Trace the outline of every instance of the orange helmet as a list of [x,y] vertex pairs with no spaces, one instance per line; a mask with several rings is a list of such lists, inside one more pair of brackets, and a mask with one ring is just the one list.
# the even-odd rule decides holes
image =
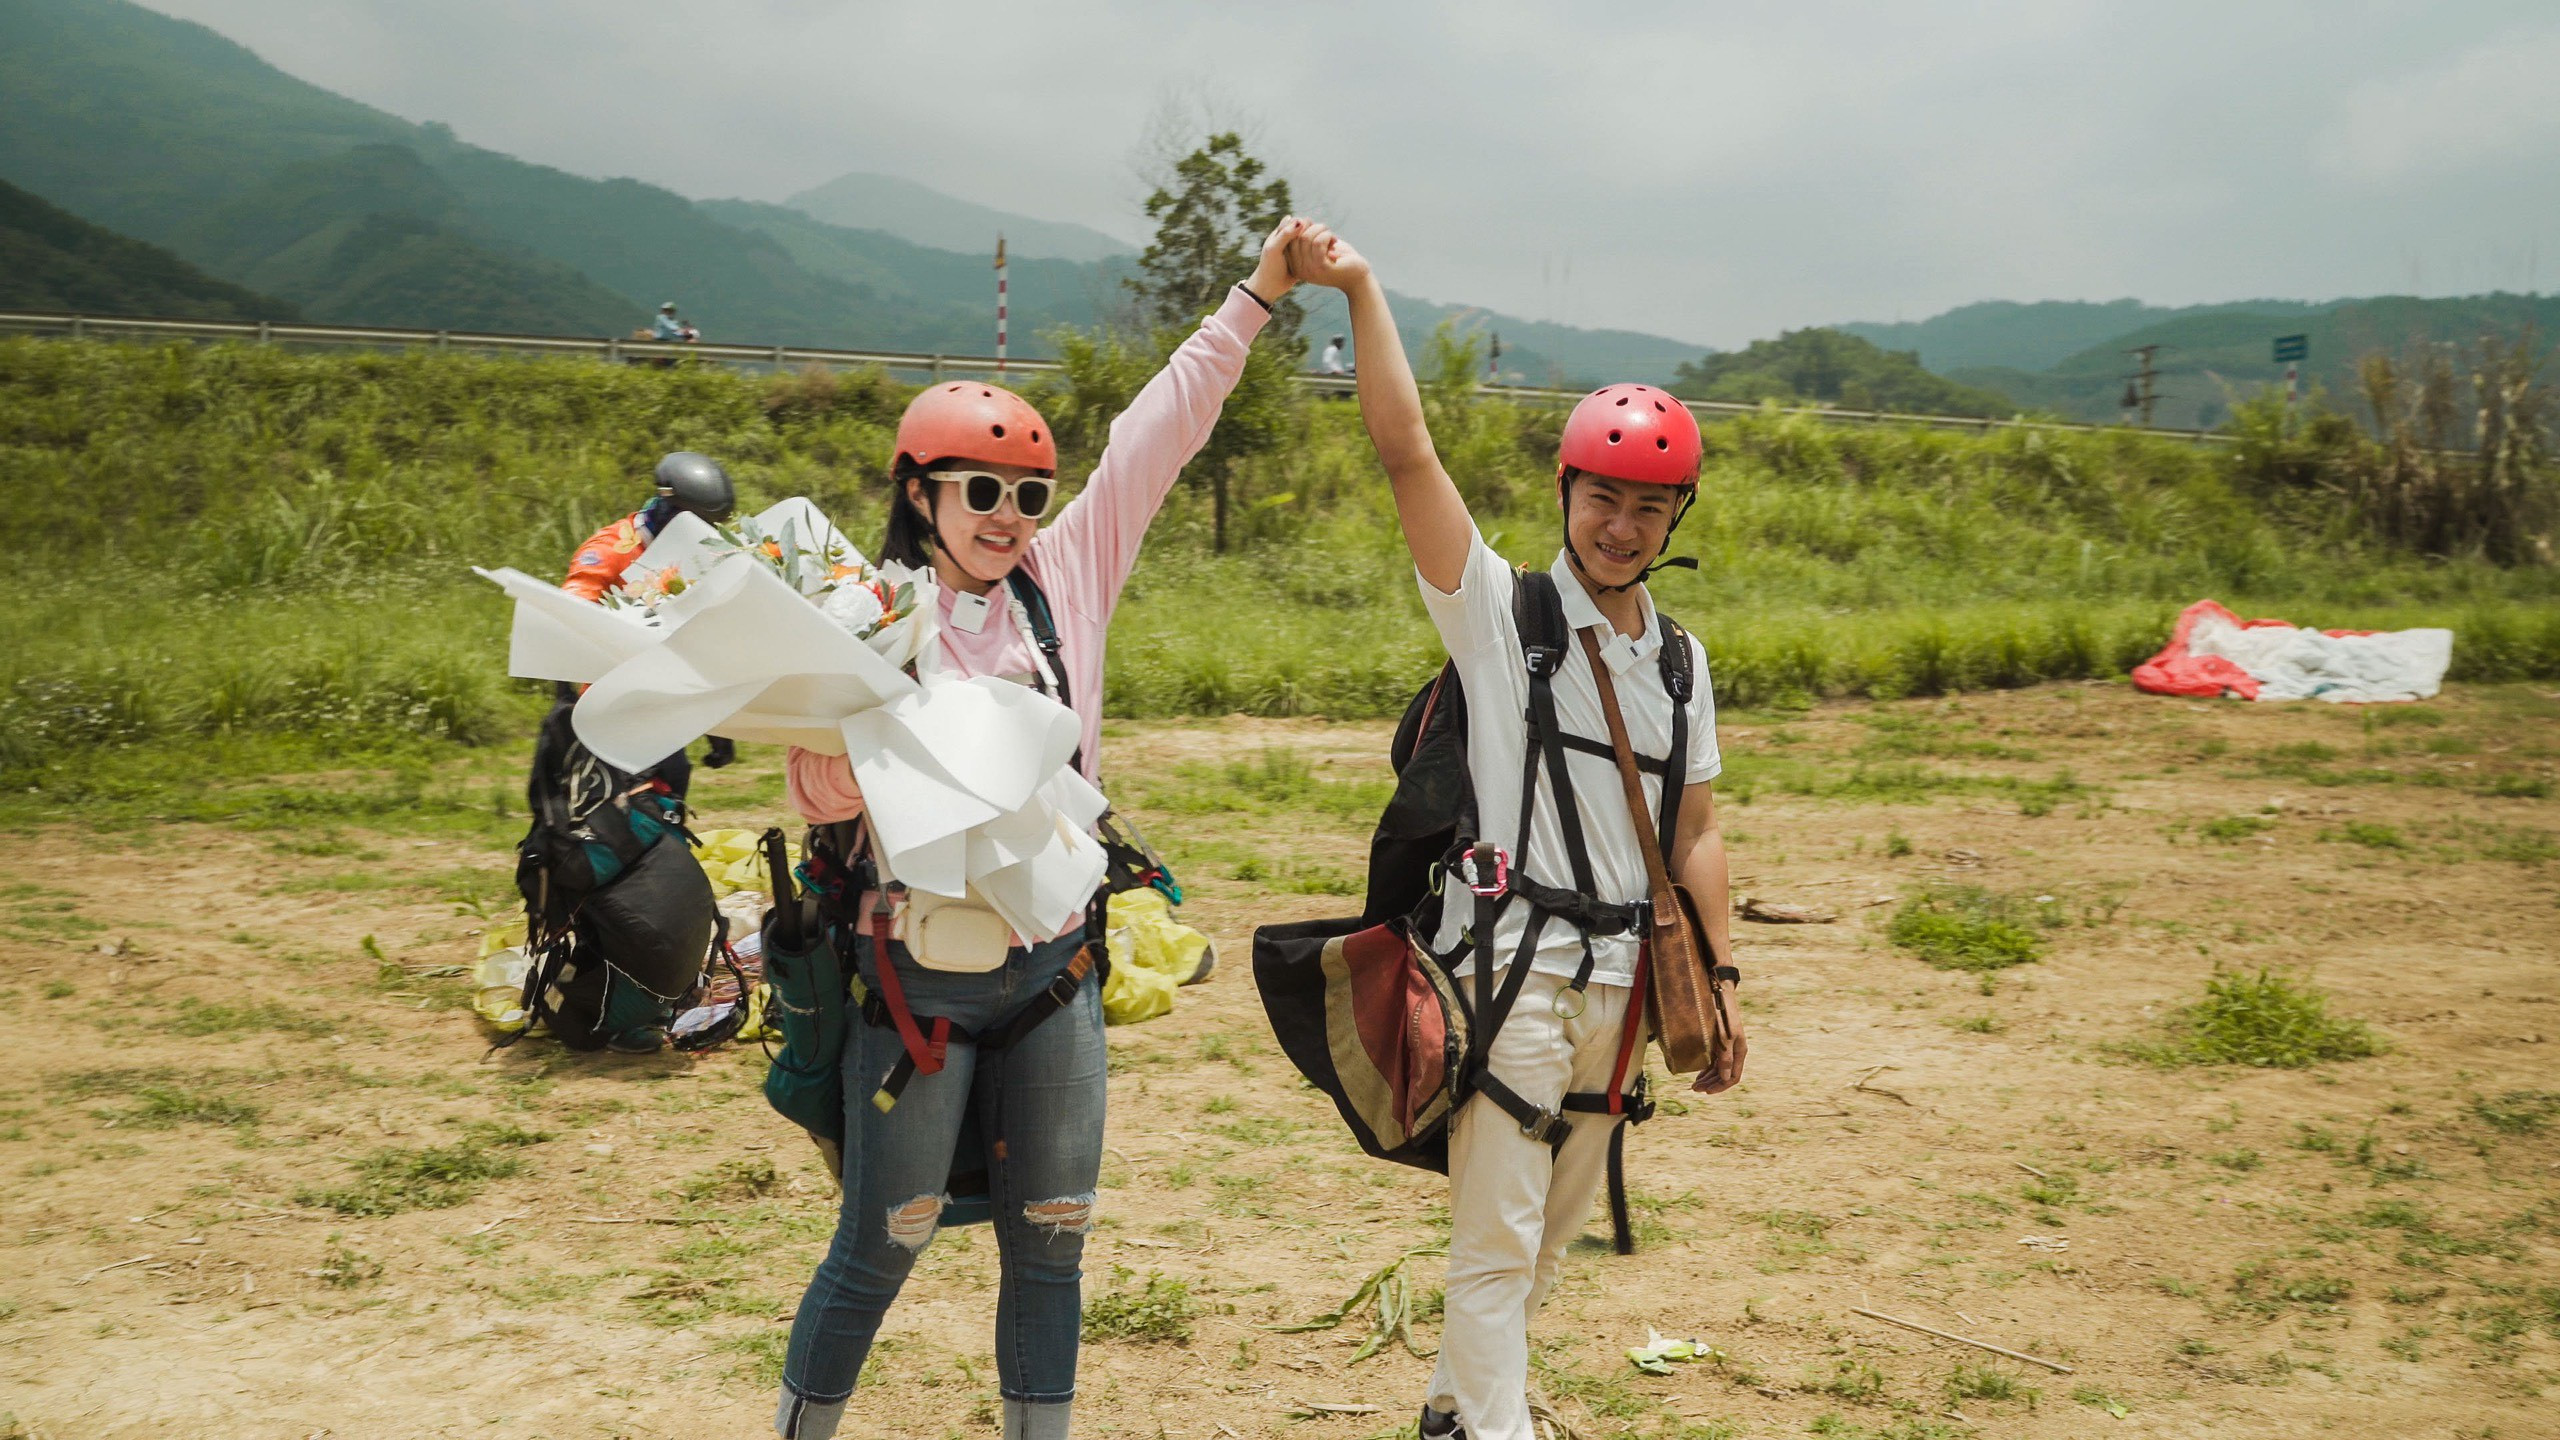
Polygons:
[[984,382],[964,381],[935,384],[917,395],[903,413],[896,434],[896,461],[902,466],[919,466],[947,459],[1014,465],[1045,473],[1055,473],[1057,452],[1053,434],[1036,409],[1013,392]]

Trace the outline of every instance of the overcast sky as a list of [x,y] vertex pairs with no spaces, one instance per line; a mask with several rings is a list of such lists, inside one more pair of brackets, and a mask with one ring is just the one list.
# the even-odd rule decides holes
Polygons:
[[854,168],[906,176],[968,199],[1142,239],[1135,159],[1151,121],[1173,101],[1242,118],[1266,154],[1407,292],[1578,324],[1633,327],[1726,347],[1806,323],[1922,317],[1974,299],[2141,299],[2155,302],[2551,288],[2560,275],[2560,8],[2544,0],[1870,3],[1538,5],[1500,1],[1237,4],[1155,0],[908,0],[145,0],[242,42],[288,72],[414,120],[444,120],[469,141],[586,175],[638,177],[696,197],[780,198]]

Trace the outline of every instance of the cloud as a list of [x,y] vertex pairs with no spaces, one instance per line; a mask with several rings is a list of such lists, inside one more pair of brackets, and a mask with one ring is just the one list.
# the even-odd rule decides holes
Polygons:
[[2318,138],[2313,158],[2324,171],[2367,185],[2537,159],[2543,161],[2542,183],[2552,183],[2547,163],[2555,140],[2560,140],[2560,26],[2509,33],[2428,67],[2363,83],[2340,105],[2332,125]]
[[2162,302],[2371,293],[2431,275],[2522,286],[2528,277],[2460,256],[2560,254],[2560,112],[2528,84],[2560,72],[2546,0],[2161,0],[2137,10],[2093,0],[1996,0],[1894,7],[1835,0],[1608,7],[1515,0],[1328,0],[1277,9],[1168,0],[977,0],[964,5],[765,0],[152,0],[248,44],[287,71],[414,119],[450,121],[466,140],[588,175],[630,175],[692,195],[777,199],[855,168],[901,175],[971,200],[1138,238],[1144,230],[1133,158],[1168,96],[1249,120],[1260,153],[1361,245],[1400,290],[1571,323],[1637,328],[1727,347],[1805,323],[1918,316],[1981,298],[2144,298]]

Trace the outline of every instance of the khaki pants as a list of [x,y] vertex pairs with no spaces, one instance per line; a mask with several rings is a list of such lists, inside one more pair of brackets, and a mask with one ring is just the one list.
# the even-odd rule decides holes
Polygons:
[[[1526,1399],[1528,1322],[1554,1285],[1566,1249],[1582,1230],[1605,1178],[1607,1146],[1618,1116],[1569,1113],[1572,1134],[1559,1152],[1530,1137],[1488,1097],[1472,1097],[1452,1125],[1450,1156],[1452,1226],[1442,1346],[1427,1397],[1433,1408],[1458,1414],[1471,1440],[1534,1440]],[[1490,1049],[1490,1069],[1525,1099],[1553,1109],[1568,1092],[1605,1092],[1616,1064],[1632,992],[1627,986],[1592,984],[1583,1014],[1569,1020],[1554,1013],[1553,1000],[1566,983],[1561,977],[1533,972]],[[1628,1084],[1642,1071],[1630,1063]]]

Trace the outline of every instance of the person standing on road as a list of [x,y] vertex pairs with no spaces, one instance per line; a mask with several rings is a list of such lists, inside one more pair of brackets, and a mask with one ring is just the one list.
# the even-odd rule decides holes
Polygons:
[[[1103,1022],[1084,920],[1061,936],[1014,936],[994,969],[926,966],[906,943],[872,938],[894,926],[859,822],[867,806],[846,757],[793,749],[786,768],[790,800],[811,824],[808,871],[836,943],[872,1000],[844,1044],[845,1133],[840,1217],[831,1245],[795,1312],[775,1426],[787,1440],[826,1440],[840,1424],[883,1318],[967,1175],[982,1169],[1001,1259],[995,1346],[1006,1440],[1064,1440],[1069,1431],[1080,1341],[1082,1250],[1095,1215],[1107,1093]],[[937,637],[923,664],[942,675],[1018,678],[1070,706],[1080,725],[1079,769],[1091,780],[1098,772],[1106,629],[1151,521],[1185,466],[1206,442],[1274,305],[1292,289],[1285,246],[1303,222],[1288,219],[1265,241],[1256,266],[1112,423],[1109,445],[1081,494],[1041,528],[1057,497],[1055,438],[1040,413],[1016,394],[983,382],[938,383],[916,396],[899,423],[884,560],[933,569],[938,582]],[[887,1432],[914,1431],[898,1417],[879,1417]]]
[[1344,376],[1354,373],[1346,360],[1345,337],[1336,334],[1322,353],[1319,372],[1329,376]]
[[[1527,1400],[1527,1329],[1598,1195],[1617,1112],[1565,1108],[1568,1093],[1632,1091],[1645,1041],[1636,924],[1609,932],[1551,918],[1524,955],[1531,905],[1507,903],[1479,956],[1511,956],[1531,970],[1487,1052],[1485,1070],[1535,1117],[1539,1134],[1482,1087],[1457,1112],[1450,1135],[1451,1239],[1443,1340],[1418,1427],[1425,1440],[1534,1440]],[[1684,782],[1665,863],[1697,896],[1711,949],[1731,955],[1728,873],[1711,783],[1721,769],[1704,650],[1688,638],[1692,697],[1680,722],[1658,658],[1664,635],[1644,583],[1695,492],[1703,453],[1699,429],[1684,405],[1649,386],[1620,384],[1585,397],[1565,423],[1557,482],[1565,540],[1550,569],[1574,643],[1546,658],[1556,725],[1568,736],[1607,736],[1602,696],[1582,643],[1589,639],[1612,675],[1631,749],[1663,758],[1643,780],[1648,807],[1658,811],[1667,767],[1679,764]],[[1467,756],[1482,836],[1517,834],[1527,751],[1528,661],[1514,615],[1515,572],[1487,545],[1436,454],[1383,290],[1364,257],[1319,225],[1292,242],[1291,264],[1301,279],[1344,291],[1361,351],[1376,357],[1358,379],[1363,419],[1388,474],[1427,610],[1456,664],[1467,700]],[[1540,775],[1520,867],[1549,888],[1566,885],[1562,856],[1585,853],[1591,878],[1580,908],[1597,913],[1643,906],[1649,889],[1638,826],[1660,829],[1659,814],[1634,815],[1606,743],[1563,752],[1567,794]],[[1451,883],[1435,947],[1456,952],[1475,912],[1476,896]],[[1684,730],[1686,754],[1667,753]]]
[[[730,478],[716,460],[690,450],[663,455],[653,470],[654,496],[645,507],[603,526],[575,550],[561,589],[593,603],[620,585],[628,568],[646,547],[678,514],[692,513],[713,524],[725,523],[735,511],[735,488]],[[666,782],[678,801],[686,798],[692,761],[681,748],[647,773]],[[716,770],[735,760],[735,744],[723,736],[707,737],[705,765]],[[563,701],[574,700],[574,692],[564,692]]]

